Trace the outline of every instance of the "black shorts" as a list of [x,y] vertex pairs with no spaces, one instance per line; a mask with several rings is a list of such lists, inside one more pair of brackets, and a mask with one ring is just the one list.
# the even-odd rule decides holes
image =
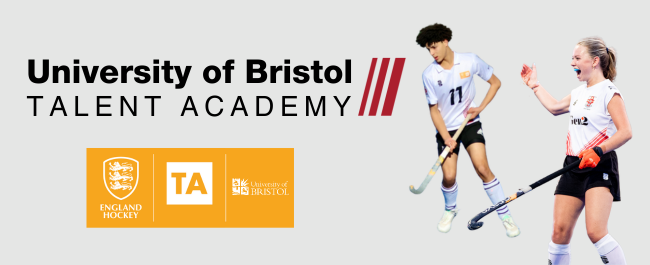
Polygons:
[[[485,140],[482,129],[481,122],[477,120],[477,122],[467,125],[463,130],[457,140],[458,143],[462,143],[466,149],[470,144],[478,142],[485,144]],[[438,134],[437,132],[436,137],[438,145],[438,154],[440,155],[446,146],[439,132]],[[459,154],[460,144],[458,144],[454,150],[449,153],[454,153]],[[457,130],[452,130],[454,131],[449,131],[449,135],[453,137]]]
[[[613,197],[613,201],[620,201],[620,183],[619,178],[617,156],[614,150],[602,156],[600,161],[595,168],[588,168],[582,169],[576,168],[562,175],[555,190],[555,194],[567,195],[579,198],[584,198],[587,190],[596,187],[608,187]],[[566,156],[564,163],[564,167],[580,159],[574,156]]]

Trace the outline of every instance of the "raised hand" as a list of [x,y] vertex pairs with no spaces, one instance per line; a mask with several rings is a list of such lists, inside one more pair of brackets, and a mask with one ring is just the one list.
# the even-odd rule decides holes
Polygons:
[[526,85],[530,88],[535,88],[538,84],[536,68],[536,66],[534,63],[532,69],[524,63],[521,73],[521,75],[522,79]]

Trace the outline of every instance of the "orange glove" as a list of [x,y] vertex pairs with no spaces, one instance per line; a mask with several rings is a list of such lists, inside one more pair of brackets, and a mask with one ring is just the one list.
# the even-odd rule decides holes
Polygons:
[[600,160],[600,158],[603,154],[603,152],[601,148],[597,146],[594,148],[582,151],[579,155],[579,158],[583,158],[579,166],[579,169],[583,169],[588,167],[592,168],[596,167]]

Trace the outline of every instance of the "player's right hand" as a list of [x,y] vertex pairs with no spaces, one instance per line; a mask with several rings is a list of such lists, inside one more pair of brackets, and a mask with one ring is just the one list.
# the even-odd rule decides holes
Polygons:
[[526,85],[530,88],[535,88],[538,84],[536,68],[536,66],[534,63],[532,68],[531,68],[525,64],[524,64],[522,69],[521,74],[522,79]]
[[600,160],[600,158],[603,154],[601,147],[597,146],[596,147],[582,151],[579,155],[579,159],[580,157],[582,159],[580,165],[579,164],[579,169],[589,168],[593,168],[597,166]]
[[449,147],[450,149],[450,153],[453,152],[453,151],[456,147],[457,146],[457,142],[452,138],[447,138],[449,139],[445,140],[445,145]]

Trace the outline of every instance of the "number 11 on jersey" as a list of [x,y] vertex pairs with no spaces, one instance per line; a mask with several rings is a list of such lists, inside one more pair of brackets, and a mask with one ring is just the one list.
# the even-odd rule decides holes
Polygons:
[[[458,103],[461,103],[462,99],[462,86],[458,86],[455,90],[457,91],[459,95],[459,99]],[[454,89],[452,89],[450,90],[451,98],[450,96],[451,105],[453,105],[455,104],[454,99]]]

